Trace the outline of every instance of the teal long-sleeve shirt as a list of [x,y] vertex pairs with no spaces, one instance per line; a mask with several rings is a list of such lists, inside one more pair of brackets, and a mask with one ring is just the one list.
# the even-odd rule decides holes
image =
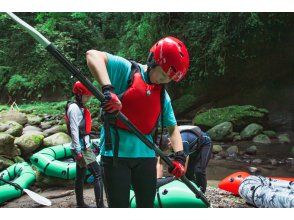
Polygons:
[[[131,158],[138,158],[155,157],[155,152],[146,145],[134,134],[126,130],[118,129],[119,137],[119,150],[118,157]],[[111,83],[115,88],[115,93],[120,94],[127,90],[128,86],[128,81],[131,71],[131,62],[121,57],[106,53],[108,59],[107,68],[108,73]],[[177,124],[171,103],[171,99],[166,91],[165,95],[163,111],[163,126],[167,127],[171,126],[175,126]],[[113,157],[113,150],[106,151],[104,146],[105,140],[105,131],[103,127],[101,130],[101,140],[100,144],[101,150],[101,155]],[[141,71],[142,77],[145,82],[147,81],[147,72],[144,71],[143,66],[139,64]],[[112,150],[114,147],[114,143],[115,131],[111,128],[112,146]],[[152,135],[145,135],[146,138],[153,142]],[[150,110],[152,110],[152,106],[150,106]]]

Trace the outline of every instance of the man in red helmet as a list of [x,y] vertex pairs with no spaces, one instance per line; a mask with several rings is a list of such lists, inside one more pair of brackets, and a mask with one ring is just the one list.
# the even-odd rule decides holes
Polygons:
[[71,149],[75,159],[76,163],[75,196],[76,194],[77,207],[86,208],[91,207],[84,203],[83,193],[83,189],[84,181],[87,169],[89,169],[91,173],[94,177],[94,191],[96,202],[96,207],[104,207],[103,202],[103,185],[101,172],[102,172],[100,167],[96,161],[96,157],[91,148],[90,147],[90,139],[89,135],[91,131],[92,120],[90,112],[85,106],[89,99],[91,98],[92,94],[81,82],[77,81],[73,87],[73,92],[75,96],[75,101],[69,101],[66,106],[66,111],[65,118],[68,130],[68,132],[72,138]]
[[108,200],[109,207],[129,207],[129,199],[130,187],[133,187],[136,197],[136,201],[137,207],[153,207],[156,190],[156,156],[154,151],[147,146],[119,120],[114,117],[117,112],[121,111],[151,142],[159,125],[168,129],[173,149],[175,153],[175,158],[173,162],[174,167],[170,172],[178,178],[184,175],[184,168],[186,157],[183,148],[181,137],[171,104],[170,98],[164,87],[164,85],[172,81],[179,82],[186,74],[189,67],[189,54],[184,44],[176,38],[172,37],[165,37],[157,42],[150,50],[147,62],[147,67],[114,55],[104,52],[93,50],[88,51],[86,55],[88,66],[93,75],[102,87],[102,91],[105,97],[104,101],[101,105],[104,111],[104,126],[101,132],[100,141],[105,188]]

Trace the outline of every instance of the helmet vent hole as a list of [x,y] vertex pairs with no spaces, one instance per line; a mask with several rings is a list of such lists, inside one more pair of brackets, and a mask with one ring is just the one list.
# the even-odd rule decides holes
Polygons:
[[182,47],[182,44],[178,43],[179,46]]
[[182,58],[183,56],[184,58],[184,54],[181,52],[179,52]]

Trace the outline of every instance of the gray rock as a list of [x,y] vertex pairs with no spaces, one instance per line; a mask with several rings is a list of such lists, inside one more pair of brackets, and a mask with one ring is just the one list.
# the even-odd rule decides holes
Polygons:
[[256,143],[267,144],[271,144],[271,141],[268,136],[267,136],[263,134],[261,134],[257,135],[257,136],[253,138],[253,142]]
[[41,122],[40,124],[40,128],[43,130],[45,130],[51,128],[52,126],[57,124],[58,123],[54,120],[52,120],[50,121]]
[[18,153],[16,146],[15,148],[14,143],[15,138],[12,136],[8,134],[4,133],[0,133],[0,155],[4,155],[10,158],[14,157],[19,155],[19,151]]
[[252,160],[252,163],[255,164],[261,164],[262,162],[262,160],[257,158],[257,159]]
[[212,139],[212,140],[219,141],[224,140],[226,136],[230,135],[232,133],[233,129],[233,124],[230,122],[224,122],[212,128],[208,131],[208,133]]
[[275,138],[277,135],[278,134],[274,131],[270,130],[266,130],[266,131],[261,132],[266,135],[270,138]]
[[277,135],[279,136],[277,137],[280,143],[284,144],[285,143],[290,143],[290,138],[288,134],[279,134],[281,135]]
[[2,128],[6,128],[5,132],[3,129],[4,133],[9,134],[15,137],[17,137],[21,135],[22,134],[23,126],[18,123],[14,121],[7,121],[0,123],[1,126],[2,124]]
[[233,154],[233,153],[237,154],[239,151],[238,146],[234,145],[232,146],[231,146],[225,151],[229,154]]
[[254,144],[253,146],[251,146],[248,148],[247,148],[245,152],[250,155],[255,155],[257,152],[257,148]]
[[2,112],[0,114],[0,122],[10,121],[14,121],[22,125],[22,126],[26,124],[28,121],[26,114],[16,111],[12,110],[11,110],[10,111]]
[[222,146],[218,145],[213,145],[213,147],[212,151],[215,155],[216,154],[222,151],[223,150]]
[[40,124],[43,120],[43,118],[36,115],[27,115],[28,120],[28,124],[31,125],[40,125]]
[[248,140],[261,133],[263,129],[264,128],[260,125],[255,123],[251,123],[253,124],[250,124],[244,128],[242,132],[240,134],[242,140]]
[[71,140],[70,136],[62,132],[61,132],[54,134],[48,137],[44,138],[43,143],[45,147],[58,145],[67,143],[71,142]]
[[31,152],[32,153],[38,148],[42,146],[42,144],[44,137],[43,135],[31,134],[25,134],[20,137],[15,139],[14,144],[19,147],[22,153],[22,155],[26,156],[30,156]]
[[236,135],[233,137],[233,142],[241,141],[242,139],[240,134]]
[[15,163],[13,161],[2,156],[0,156],[0,172],[12,165]]
[[60,132],[67,133],[67,130],[66,125],[56,125],[52,127],[48,129],[47,129],[44,131],[43,132],[46,138],[47,137],[49,136]]
[[23,132],[30,131],[42,131],[42,129],[38,127],[34,126],[27,126],[23,128]]

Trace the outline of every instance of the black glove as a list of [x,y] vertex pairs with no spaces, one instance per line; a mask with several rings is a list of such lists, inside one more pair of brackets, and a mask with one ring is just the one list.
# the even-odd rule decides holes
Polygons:
[[114,87],[111,85],[104,85],[106,86],[102,86],[102,90],[104,97],[104,99],[101,105],[102,109],[108,113],[112,113],[120,111],[122,107],[122,105],[119,99],[115,93],[114,92]]

